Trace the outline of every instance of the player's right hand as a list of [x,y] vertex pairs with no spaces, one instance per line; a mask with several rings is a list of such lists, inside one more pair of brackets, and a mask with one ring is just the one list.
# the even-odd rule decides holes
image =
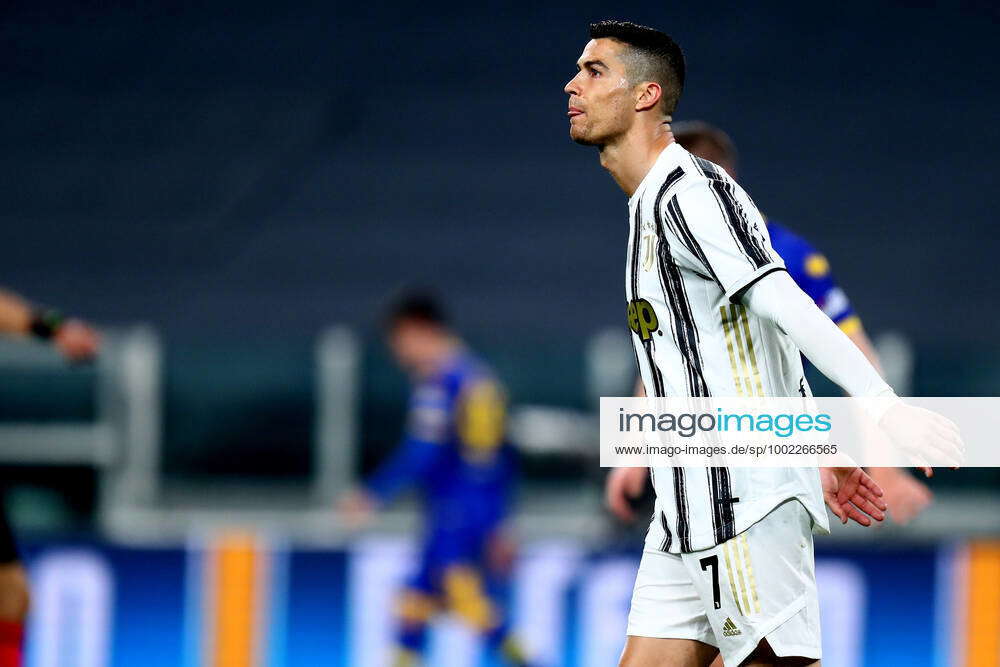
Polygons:
[[343,517],[348,528],[353,529],[359,528],[370,521],[376,509],[376,504],[371,495],[363,490],[355,489],[342,496],[337,504],[337,510]]
[[630,499],[638,498],[642,493],[649,474],[649,468],[625,468],[613,468],[606,480],[605,491],[606,503],[613,514],[623,521],[631,521],[635,518],[635,514],[630,504]]
[[885,518],[886,503],[882,498],[883,492],[879,485],[859,467],[844,466],[846,467],[823,467],[819,468],[825,503],[844,525],[850,519],[863,526],[870,526],[873,519],[880,522]]
[[927,474],[928,461],[935,465],[946,465],[953,468],[959,467],[964,462],[964,446],[957,425],[942,415],[926,409],[901,403],[897,403],[887,410],[880,420],[879,425],[897,447],[908,454],[917,466]]
[[96,330],[80,320],[68,319],[60,325],[53,335],[52,342],[62,355],[71,362],[78,362],[89,361],[97,355],[100,344],[100,337]]
[[510,532],[509,526],[503,526],[495,531],[490,537],[487,543],[485,558],[489,571],[495,575],[506,576],[512,571],[517,557],[518,548],[516,540]]

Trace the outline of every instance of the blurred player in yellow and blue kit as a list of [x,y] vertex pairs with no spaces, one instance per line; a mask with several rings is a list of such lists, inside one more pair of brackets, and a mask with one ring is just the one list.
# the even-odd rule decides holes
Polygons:
[[428,623],[440,612],[451,612],[481,634],[489,650],[496,651],[512,665],[527,665],[522,652],[512,637],[498,597],[503,584],[505,563],[512,552],[503,530],[509,511],[517,467],[515,450],[507,440],[505,390],[485,362],[476,356],[450,328],[442,309],[431,296],[413,293],[399,298],[389,311],[385,324],[389,347],[400,366],[411,375],[413,387],[404,439],[395,452],[362,485],[342,501],[341,508],[355,524],[394,499],[407,487],[418,486],[422,492],[426,517],[419,566],[400,594],[397,605],[397,665],[416,664],[425,646]]
[[[792,279],[834,323],[838,325],[880,373],[881,367],[875,350],[847,295],[834,278],[829,263],[824,255],[808,241],[769,217],[765,221],[773,249],[781,256]],[[672,124],[673,138],[688,151],[721,166],[732,178],[736,180],[737,150],[729,136],[719,128],[702,121],[686,121]],[[871,468],[870,473],[882,488],[892,517],[896,522],[905,524],[921,513],[931,501],[931,492],[925,485],[903,470],[892,468]]]
[[[868,358],[872,359],[872,347],[846,294],[835,281],[825,256],[805,239],[792,232],[788,227],[768,217],[766,223],[772,245],[784,261],[791,276],[796,283],[862,350]],[[727,134],[718,128],[702,121],[686,121],[673,124],[672,129],[675,140],[691,153],[722,166],[732,178],[736,179],[736,148]]]

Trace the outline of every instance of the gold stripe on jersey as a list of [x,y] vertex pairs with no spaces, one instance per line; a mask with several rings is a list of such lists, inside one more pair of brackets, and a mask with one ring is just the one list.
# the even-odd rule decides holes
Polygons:
[[743,339],[740,329],[738,312],[735,305],[730,305],[730,323],[735,333],[735,337],[740,365],[742,372],[742,377],[747,389],[747,395],[753,395],[753,388],[750,379],[750,370],[747,361]]
[[749,326],[745,306],[732,306],[739,309],[740,317],[745,335],[746,342],[756,388],[759,396],[764,396],[760,375]]
[[726,564],[726,568],[732,595],[737,607],[741,614],[746,615],[742,608],[736,589],[734,576],[734,572],[730,555],[730,540],[722,544],[722,547]]
[[736,572],[740,587],[740,591],[742,599],[742,604],[741,606],[743,615],[749,615],[752,611],[747,583],[747,578],[745,574],[743,561],[738,539],[730,540],[734,554],[734,559],[737,565]]
[[761,613],[761,608],[759,600],[757,587],[753,570],[751,556],[746,536],[746,533],[741,533],[740,538],[743,546],[746,568],[750,584],[751,592],[755,609],[757,613]]
[[506,413],[505,397],[502,390],[494,381],[483,379],[463,389],[459,397],[456,430],[465,446],[462,453],[473,459],[480,460],[490,459],[494,454],[496,449],[503,444]]
[[[721,306],[720,311],[723,328],[725,333],[726,341],[734,382],[738,395],[743,396],[747,395],[742,386],[739,372],[737,366],[734,348],[733,332],[731,329],[726,306]],[[750,389],[749,384],[746,389]]]
[[[734,383],[739,396],[764,396],[760,371],[746,313],[746,308],[734,304],[729,306],[720,306],[720,313],[732,370]],[[737,355],[740,361],[737,365]]]

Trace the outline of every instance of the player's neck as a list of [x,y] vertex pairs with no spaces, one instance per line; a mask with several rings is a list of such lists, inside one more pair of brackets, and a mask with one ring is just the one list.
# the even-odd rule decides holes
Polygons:
[[607,169],[622,190],[631,197],[655,163],[661,152],[674,140],[668,121],[650,126],[637,126],[613,143],[601,147],[600,156],[602,166]]
[[443,337],[435,344],[427,358],[421,375],[426,376],[432,376],[442,371],[461,351],[464,347],[462,340],[455,336],[450,336]]

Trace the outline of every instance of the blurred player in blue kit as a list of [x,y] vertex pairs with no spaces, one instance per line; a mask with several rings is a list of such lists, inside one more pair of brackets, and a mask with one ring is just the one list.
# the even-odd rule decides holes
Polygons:
[[[881,371],[879,360],[872,344],[846,293],[835,280],[826,257],[808,241],[794,233],[787,227],[767,217],[766,224],[773,248],[781,256],[792,279],[834,323],[838,325],[874,366]],[[704,121],[686,121],[672,124],[674,140],[691,153],[721,166],[735,180],[738,154],[734,143],[724,131]],[[930,489],[903,469],[894,468],[873,468],[868,471],[882,488],[893,520],[902,524],[908,523],[925,509],[932,499]]]
[[451,612],[481,634],[488,649],[499,653],[510,665],[528,665],[523,653],[512,636],[497,596],[513,551],[503,531],[508,516],[516,473],[515,451],[506,438],[506,403],[504,389],[491,370],[450,328],[439,304],[427,295],[412,294],[402,297],[390,308],[385,326],[389,346],[399,365],[411,375],[413,386],[404,438],[394,453],[367,479],[362,488],[349,493],[339,504],[351,524],[359,525],[377,509],[391,502],[408,487],[418,486],[423,493],[426,521],[419,566],[398,597],[396,612],[398,620],[396,666],[417,665],[424,648],[428,624],[438,613]]
[[[808,241],[769,217],[765,220],[772,247],[782,258],[792,279],[851,340],[874,366],[881,371],[879,359],[858,315],[845,292],[836,281],[826,257]],[[695,120],[673,123],[671,127],[675,141],[691,153],[722,167],[732,178],[736,180],[738,152],[731,138],[722,130],[704,121]],[[920,514],[931,502],[932,494],[928,487],[903,469],[895,468],[873,468],[868,471],[882,489],[892,520],[904,525]],[[651,504],[645,477],[636,471],[627,485],[611,480],[606,491],[608,505],[619,518],[631,520],[638,514],[647,514],[645,505]],[[641,496],[646,491],[645,503],[630,501]],[[640,384],[636,392],[643,391]]]

